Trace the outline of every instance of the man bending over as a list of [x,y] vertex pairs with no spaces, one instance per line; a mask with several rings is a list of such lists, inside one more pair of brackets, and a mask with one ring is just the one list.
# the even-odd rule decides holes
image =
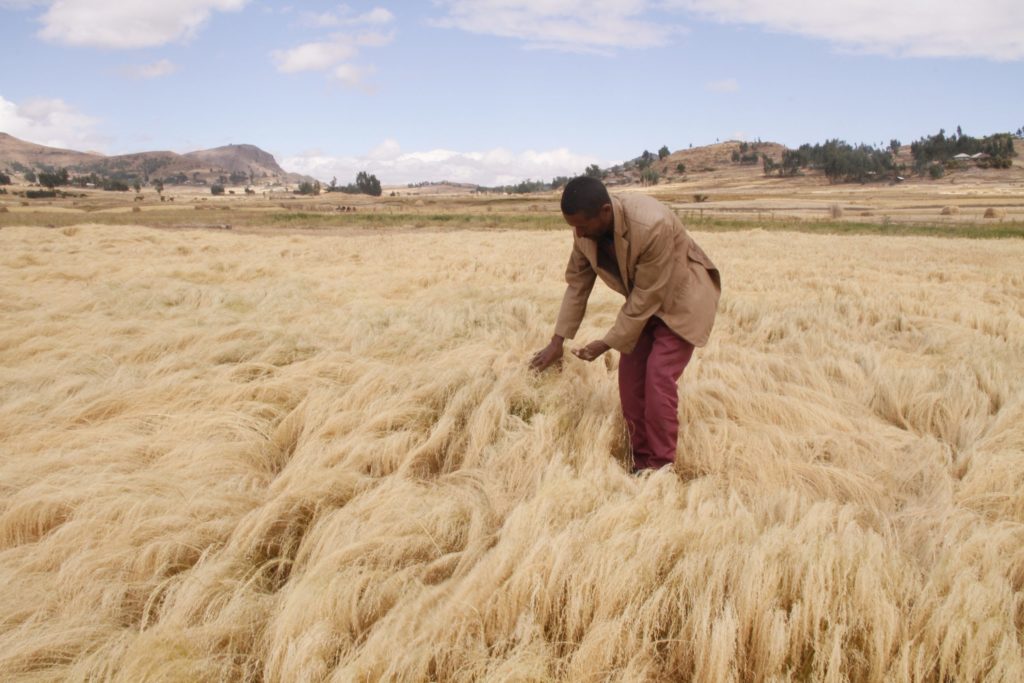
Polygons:
[[687,232],[674,212],[653,198],[633,193],[611,197],[602,182],[594,178],[577,176],[566,185],[560,201],[564,219],[574,230],[573,246],[565,276],[567,286],[550,344],[532,357],[531,368],[541,372],[562,359],[564,338],[573,339],[584,317],[589,295],[598,276],[610,287],[626,297],[613,326],[603,338],[571,352],[579,358],[591,362],[610,349],[620,351],[619,386],[622,408],[630,439],[635,472],[660,468],[675,462],[678,432],[678,382],[695,349],[706,344],[712,328],[721,291],[720,274],[713,263]]

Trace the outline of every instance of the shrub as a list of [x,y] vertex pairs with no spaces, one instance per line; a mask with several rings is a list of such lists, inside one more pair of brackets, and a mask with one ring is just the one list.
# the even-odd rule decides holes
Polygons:
[[705,202],[709,200],[709,195],[700,193],[693,194],[693,201],[696,203],[701,203]]
[[57,197],[57,192],[54,190],[29,190],[25,192],[25,197],[30,199],[53,198]]
[[225,193],[225,189],[223,185],[219,184],[212,184],[211,187],[211,195],[222,195]]
[[685,173],[686,171],[686,165],[681,162],[676,164],[676,171],[679,173]]
[[375,175],[368,174],[364,171],[357,174],[356,185],[362,193],[374,196],[381,196],[382,192],[381,184]]
[[0,172],[0,185],[8,185],[12,184],[11,178],[6,173]]
[[296,191],[297,194],[306,195],[317,195],[320,193],[321,187],[319,182],[311,182],[305,181],[301,183]]
[[798,175],[801,169],[807,165],[808,159],[806,155],[798,150],[796,151],[787,149],[783,152],[781,165],[778,169],[780,175],[790,177]]
[[934,180],[942,178],[944,176],[945,172],[943,165],[939,163],[935,163],[930,166],[928,171],[930,178]]

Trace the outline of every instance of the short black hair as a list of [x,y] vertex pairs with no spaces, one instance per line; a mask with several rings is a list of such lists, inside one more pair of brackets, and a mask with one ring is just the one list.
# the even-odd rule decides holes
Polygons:
[[563,214],[572,215],[582,211],[588,218],[597,214],[602,206],[611,203],[611,199],[605,186],[599,179],[587,176],[579,176],[570,180],[564,188],[561,199],[561,210]]

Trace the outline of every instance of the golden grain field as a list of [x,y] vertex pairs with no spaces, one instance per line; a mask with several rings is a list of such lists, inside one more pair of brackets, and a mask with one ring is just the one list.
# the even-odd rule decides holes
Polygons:
[[[6,227],[0,231],[0,681],[1021,681],[1024,666],[1024,242],[828,236],[753,231],[695,235],[723,272],[724,294],[713,341],[696,354],[681,383],[679,468],[638,479],[628,475],[612,353],[589,365],[567,355],[563,370],[535,377],[525,364],[551,335],[570,239],[567,232],[473,232],[261,236],[86,225],[55,229]],[[599,283],[578,343],[596,339],[611,324],[620,301]]]

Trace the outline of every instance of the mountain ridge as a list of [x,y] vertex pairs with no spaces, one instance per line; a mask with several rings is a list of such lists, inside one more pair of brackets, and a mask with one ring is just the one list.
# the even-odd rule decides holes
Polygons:
[[251,184],[296,183],[313,179],[305,175],[286,172],[277,162],[273,155],[252,144],[232,144],[180,154],[166,149],[115,155],[107,155],[46,146],[20,139],[0,131],[0,169],[5,168],[18,172],[67,168],[72,174],[83,175],[93,174],[122,179],[134,177],[146,182],[158,179],[169,182],[208,184],[233,175],[241,183]]

